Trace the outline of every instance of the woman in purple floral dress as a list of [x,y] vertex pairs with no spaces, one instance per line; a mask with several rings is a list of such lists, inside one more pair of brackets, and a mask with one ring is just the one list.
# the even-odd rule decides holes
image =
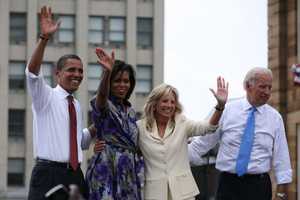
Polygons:
[[97,129],[97,138],[105,141],[106,147],[103,151],[95,154],[92,158],[87,171],[86,178],[89,188],[89,200],[141,200],[141,185],[144,180],[144,162],[140,152],[137,146],[138,138],[138,132],[136,122],[136,115],[134,110],[128,100],[135,86],[135,80],[134,71],[131,65],[125,64],[123,61],[114,61],[114,52],[109,56],[101,48],[97,48],[96,53],[99,59],[99,62],[103,68],[102,79],[99,86],[96,97],[91,103],[93,109],[92,114],[93,123]]

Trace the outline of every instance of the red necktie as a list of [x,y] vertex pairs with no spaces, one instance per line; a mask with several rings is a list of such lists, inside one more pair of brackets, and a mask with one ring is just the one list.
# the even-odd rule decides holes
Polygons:
[[67,97],[68,101],[69,116],[70,122],[70,164],[74,171],[77,169],[78,165],[78,158],[77,139],[77,128],[76,111],[73,102],[73,96],[70,95]]

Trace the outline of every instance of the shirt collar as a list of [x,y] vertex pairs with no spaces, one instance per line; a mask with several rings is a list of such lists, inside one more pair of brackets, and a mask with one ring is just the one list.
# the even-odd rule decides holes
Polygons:
[[57,91],[58,94],[61,99],[65,99],[67,96],[72,95],[74,95],[69,93],[58,84],[57,85],[54,90]]
[[161,138],[159,135],[158,127],[155,119],[152,126],[152,132],[151,130],[150,135],[154,138],[158,140],[164,140],[172,134],[174,130],[174,126],[173,128],[172,124],[171,120],[168,121],[167,126],[165,130],[164,136]]
[[[247,111],[251,109],[253,107],[249,102],[245,96],[243,107],[245,111]],[[265,103],[264,105],[257,107],[256,108],[257,113],[262,113],[264,108],[266,105]]]

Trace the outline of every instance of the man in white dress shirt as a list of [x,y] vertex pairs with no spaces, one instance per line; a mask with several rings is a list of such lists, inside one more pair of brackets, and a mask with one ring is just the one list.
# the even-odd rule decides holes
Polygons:
[[[58,184],[63,184],[68,188],[69,184],[74,184],[78,185],[82,193],[87,197],[87,190],[80,164],[82,160],[82,149],[85,145],[85,143],[89,144],[91,137],[88,131],[82,132],[82,115],[79,102],[74,98],[73,93],[78,89],[83,77],[83,68],[81,60],[77,55],[65,55],[60,58],[57,63],[57,70],[56,75],[58,84],[54,89],[47,85],[40,70],[45,48],[49,39],[59,28],[59,22],[54,22],[52,18],[52,13],[50,8],[44,6],[41,10],[40,19],[41,34],[36,47],[26,69],[26,74],[28,89],[32,97],[34,158],[36,162],[31,175],[30,188],[28,199],[33,200],[45,199],[45,193]],[[58,195],[53,199],[63,199],[64,197]]]
[[[246,98],[235,100],[227,103],[220,122],[220,125],[216,133],[207,137],[198,137],[189,144],[189,157],[191,162],[197,163],[198,156],[213,147],[219,142],[220,146],[216,162],[216,167],[220,172],[219,182],[216,200],[272,200],[272,190],[270,178],[268,173],[273,168],[277,185],[276,191],[274,199],[279,200],[287,199],[287,184],[292,182],[292,173],[288,148],[282,117],[275,109],[265,103],[270,99],[272,84],[272,74],[271,70],[264,68],[253,68],[247,74],[244,80],[244,88],[246,92]],[[252,107],[256,108],[254,114],[255,118],[254,129],[254,136],[249,161],[246,166],[246,173],[242,175],[237,175],[236,165],[245,128],[248,115]]]

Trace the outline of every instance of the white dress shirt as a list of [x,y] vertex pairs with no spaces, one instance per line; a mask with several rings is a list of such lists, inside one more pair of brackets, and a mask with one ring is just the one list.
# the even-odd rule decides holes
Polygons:
[[[211,157],[208,159],[202,156],[204,155],[210,150],[218,143],[220,135],[218,134],[207,134],[203,136],[196,136],[191,138],[190,143],[188,146],[188,155],[191,167],[192,166],[200,166],[208,164],[214,164],[215,162],[215,158],[211,158]],[[193,145],[190,144],[193,143]]]
[[[265,104],[257,108],[257,112],[255,112],[255,132],[253,145],[249,163],[247,173],[254,174],[269,172],[273,166],[277,183],[278,184],[290,183],[292,180],[292,173],[288,148],[282,117],[276,110],[269,105]],[[221,171],[235,173],[236,161],[239,151],[242,135],[244,131],[247,119],[251,106],[246,98],[233,101],[227,104],[222,116],[219,128],[217,130],[217,134],[206,137],[198,137],[189,144],[189,157],[191,162],[197,163],[196,159],[202,152],[202,154],[220,142],[220,146],[216,162],[216,168]]]
[[[37,76],[29,71],[27,66],[25,71],[27,80],[28,89],[32,99],[33,125],[33,142],[34,158],[39,158],[61,162],[69,162],[70,150],[70,131],[69,116],[67,95],[71,95],[58,84],[54,89],[47,85],[41,73]],[[79,103],[74,97],[74,105],[76,110],[77,128],[77,138],[78,158],[79,162],[82,162],[82,147],[89,146],[84,143],[88,143],[91,140],[89,132],[82,130],[82,114]]]

